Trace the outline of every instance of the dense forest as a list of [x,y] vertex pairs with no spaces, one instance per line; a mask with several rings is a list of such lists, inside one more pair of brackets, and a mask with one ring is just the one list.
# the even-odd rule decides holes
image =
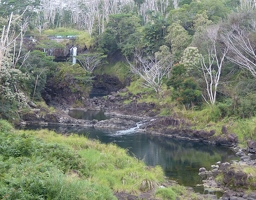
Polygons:
[[[128,73],[134,83],[141,86],[140,91],[146,90],[156,98],[171,99],[172,103],[183,109],[197,111],[211,109],[210,121],[220,121],[224,119],[252,119],[255,115],[256,106],[255,101],[255,44],[255,3],[251,0],[230,1],[232,0],[203,1],[197,0],[149,1],[145,0],[99,1],[94,2],[78,0],[74,1],[62,1],[33,0],[24,2],[16,1],[1,1],[1,50],[0,54],[1,68],[0,112],[2,117],[13,120],[18,118],[18,110],[26,107],[29,101],[42,101],[42,93],[45,89],[47,81],[54,75],[62,78],[66,72],[74,75],[82,86],[83,96],[89,93],[92,78],[97,71],[103,73],[116,63],[121,61],[128,69]],[[56,49],[64,48],[68,44],[54,41],[49,39],[50,36],[57,37],[75,37],[74,45],[81,49],[78,55],[79,66],[74,66],[73,71],[69,68],[70,62],[61,63],[55,61],[52,52]],[[255,129],[246,129],[248,135],[255,138]],[[169,113],[167,104],[165,113]]]
[[[155,104],[157,108],[157,116],[175,116],[187,120],[193,125],[193,129],[215,130],[216,135],[223,133],[227,128],[238,137],[239,144],[244,147],[249,140],[256,140],[256,53],[256,0],[84,0],[0,0],[0,151],[0,177],[4,177],[5,181],[0,181],[0,197],[6,199],[116,199],[112,192],[124,191],[131,194],[152,189],[164,182],[163,173],[160,168],[146,168],[142,162],[128,157],[127,152],[110,145],[104,145],[74,135],[68,139],[43,130],[39,133],[14,130],[10,123],[19,124],[22,114],[39,105],[50,106],[47,92],[53,85],[58,92],[65,87],[66,94],[77,94],[68,107],[84,107],[83,100],[88,99],[95,80],[95,76],[105,74],[116,76],[126,89],[124,93],[136,96],[136,101]],[[174,199],[182,195],[187,198],[192,195],[179,186],[175,188],[157,190],[155,194],[161,199]],[[255,183],[255,169],[250,167],[251,181]],[[131,102],[134,97],[129,96],[125,103]],[[139,180],[141,184],[135,184],[133,180]],[[90,190],[89,194],[81,189]],[[106,175],[112,170],[114,174]],[[74,47],[78,49],[74,55]],[[200,199],[195,195],[193,199]],[[95,163],[98,167],[94,168]]]

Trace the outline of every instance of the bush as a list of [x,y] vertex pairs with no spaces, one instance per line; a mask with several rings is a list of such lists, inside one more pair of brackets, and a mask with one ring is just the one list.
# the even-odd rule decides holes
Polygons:
[[159,188],[158,190],[157,188],[156,195],[156,196],[162,198],[164,200],[176,200],[177,196],[177,194],[170,188]]
[[170,87],[170,86],[174,88],[173,96],[180,104],[184,104],[187,108],[191,108],[195,105],[201,105],[202,103],[201,92],[197,83],[195,79],[187,76],[187,68],[183,65],[177,65],[173,67],[171,76],[169,80],[167,82],[167,86]]

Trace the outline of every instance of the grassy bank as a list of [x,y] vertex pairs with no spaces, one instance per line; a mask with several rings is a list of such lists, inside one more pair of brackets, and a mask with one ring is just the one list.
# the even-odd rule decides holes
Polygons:
[[126,192],[132,194],[138,194],[142,192],[153,191],[156,196],[160,199],[174,199],[178,196],[187,194],[186,190],[180,186],[171,188],[157,189],[164,181],[164,175],[161,167],[148,167],[141,161],[135,158],[128,156],[127,151],[112,144],[102,144],[97,141],[93,141],[81,136],[75,135],[60,135],[48,130],[32,131],[16,130],[6,121],[0,120],[0,199],[59,199],[63,200],[78,199],[100,199],[104,200],[111,199],[116,199],[114,192]]
[[[139,96],[138,102],[155,103],[155,111],[157,115],[162,116],[175,116],[181,118],[185,120],[190,124],[192,129],[199,130],[207,130],[205,131],[215,130],[215,136],[223,134],[222,132],[224,126],[228,133],[235,133],[238,137],[239,143],[242,147],[246,147],[248,140],[256,140],[256,117],[243,118],[236,115],[229,116],[225,116],[225,109],[223,112],[223,104],[209,105],[205,103],[200,106],[196,106],[188,108],[185,106],[180,104],[174,99],[172,97],[173,90],[163,85],[162,89],[158,97],[156,93],[151,89],[147,88],[143,88],[141,80],[136,80],[127,87],[128,91],[134,95]],[[124,103],[131,103],[133,96],[131,99],[127,99]]]

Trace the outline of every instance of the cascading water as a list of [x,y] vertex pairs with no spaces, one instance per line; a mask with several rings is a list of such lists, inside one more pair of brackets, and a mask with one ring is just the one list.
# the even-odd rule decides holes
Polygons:
[[117,131],[117,132],[111,135],[112,136],[119,136],[123,135],[132,134],[137,132],[140,131],[140,127],[144,124],[146,123],[144,122],[138,122],[136,125],[136,127],[133,127],[129,129]]

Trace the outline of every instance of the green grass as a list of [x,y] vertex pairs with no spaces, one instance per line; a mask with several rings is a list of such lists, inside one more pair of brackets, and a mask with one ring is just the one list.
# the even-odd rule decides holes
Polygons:
[[89,49],[93,46],[95,41],[94,40],[90,35],[88,32],[83,31],[75,29],[60,27],[61,28],[51,29],[47,29],[42,33],[48,36],[61,36],[65,37],[68,36],[74,36],[76,37],[75,42],[74,44],[78,46],[82,47],[86,46]]
[[133,76],[133,74],[131,73],[129,68],[128,65],[123,62],[116,62],[115,64],[111,63],[107,65],[102,66],[95,69],[94,73],[100,75],[104,74],[113,75],[117,76],[121,82],[123,82],[128,78],[132,78]]
[[79,30],[68,28],[61,27],[59,28],[54,29],[50,29],[44,30],[43,34],[44,33],[46,35],[52,35],[50,36],[58,35],[62,36],[73,35],[79,35],[83,33],[84,32]]

